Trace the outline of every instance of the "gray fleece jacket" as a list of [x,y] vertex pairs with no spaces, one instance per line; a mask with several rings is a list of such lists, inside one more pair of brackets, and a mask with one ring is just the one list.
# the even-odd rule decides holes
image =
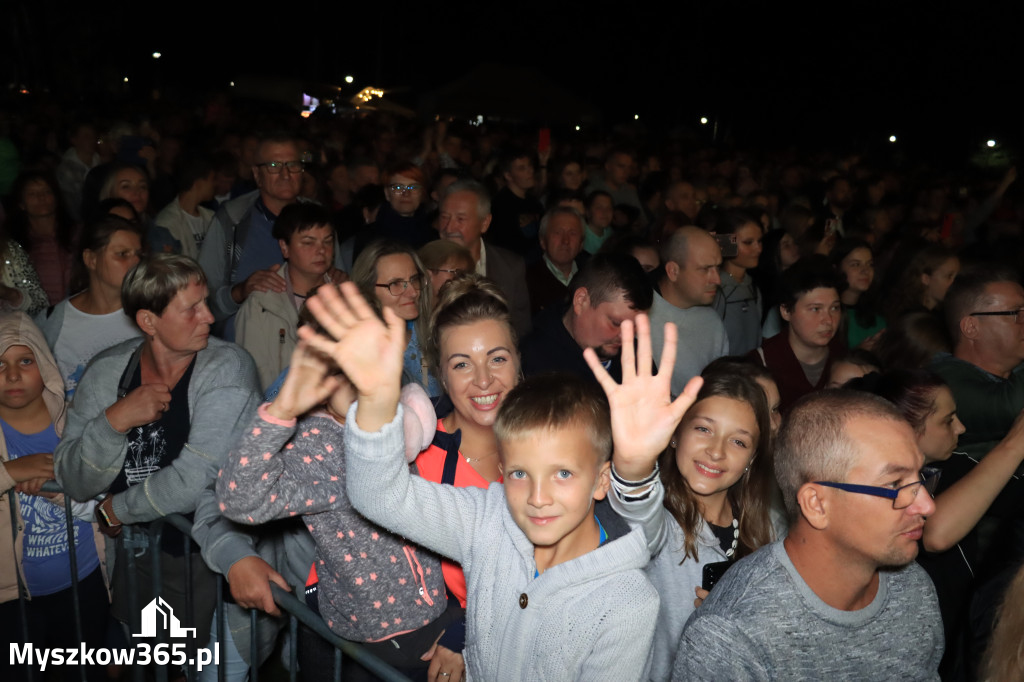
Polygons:
[[375,433],[364,432],[356,425],[354,405],[348,415],[345,437],[349,496],[357,510],[373,521],[463,564],[468,587],[466,657],[467,680],[643,680],[658,612],[658,595],[641,570],[649,557],[642,529],[633,527],[625,536],[606,542],[597,549],[536,575],[534,548],[508,511],[503,487],[495,482],[488,489],[460,488],[428,482],[410,475],[403,456],[402,406],[393,421]]
[[[216,477],[231,448],[258,407],[260,399],[256,369],[250,356],[237,345],[211,337],[206,348],[198,353],[187,394],[191,428],[185,446],[171,464],[114,497],[113,512],[125,523],[147,522],[171,513],[194,513],[193,536],[202,551],[203,558],[213,570],[226,576],[233,563],[248,556],[259,556],[284,575],[293,588],[302,586],[312,558],[313,543],[303,527],[277,527],[267,532],[250,533],[220,514],[214,488]],[[105,416],[105,409],[117,401],[117,386],[140,339],[128,340],[97,355],[84,373],[71,405],[63,439],[54,454],[57,481],[76,499],[88,499],[106,491],[120,470],[127,452],[127,435],[114,430]],[[229,604],[228,615],[236,646],[247,662],[251,660],[248,613]],[[257,661],[265,660],[272,650],[274,639],[283,621],[260,613]]]
[[685,557],[685,533],[662,503],[665,488],[656,480],[650,496],[643,500],[626,501],[614,491],[609,493],[610,505],[625,518],[642,526],[648,538],[652,559],[644,571],[657,590],[661,601],[652,652],[652,663],[649,679],[654,682],[670,678],[680,635],[687,620],[694,611],[695,588],[702,586],[704,566],[709,563],[725,561],[726,557],[714,533],[706,523],[702,523],[697,541],[699,561]]
[[[210,338],[208,347],[198,353],[188,392],[191,426],[187,443],[170,466],[161,469],[140,484],[132,486],[114,497],[113,509],[118,518],[128,524],[148,521],[173,513],[195,512],[203,494],[213,496],[212,484],[230,448],[259,404],[258,382],[255,368],[250,356],[233,344]],[[87,500],[106,491],[121,470],[128,446],[126,434],[116,431],[107,420],[105,410],[117,401],[118,383],[133,353],[142,341],[133,338],[98,354],[84,373],[71,405],[63,438],[54,455],[57,481],[76,500]],[[213,557],[212,568],[224,573],[238,559],[252,552],[252,542],[241,538],[210,537],[210,520],[196,514],[197,539],[206,556],[209,543],[216,542],[223,553]]]

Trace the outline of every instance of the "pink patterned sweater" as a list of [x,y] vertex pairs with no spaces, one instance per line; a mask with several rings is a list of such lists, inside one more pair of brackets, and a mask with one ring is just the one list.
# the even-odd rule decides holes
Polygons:
[[319,579],[319,608],[326,623],[338,636],[352,641],[369,642],[387,639],[429,624],[446,610],[447,600],[439,557],[366,520],[351,506],[345,488],[344,427],[325,412],[314,413],[296,421],[285,422],[270,416],[264,404],[231,453],[217,480],[217,493],[222,513],[236,522],[255,525],[300,514],[316,543],[316,566]]

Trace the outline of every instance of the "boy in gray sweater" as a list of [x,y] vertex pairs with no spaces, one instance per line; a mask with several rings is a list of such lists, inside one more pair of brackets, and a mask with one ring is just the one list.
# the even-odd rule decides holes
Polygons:
[[[468,679],[640,680],[644,677],[658,609],[658,595],[640,570],[649,558],[646,539],[638,527],[615,539],[610,518],[595,513],[610,486],[611,420],[616,419],[616,447],[630,435],[636,447],[650,447],[652,419],[669,422],[693,400],[692,392],[669,405],[668,378],[626,372],[619,396],[612,395],[613,415],[599,391],[564,377],[521,384],[506,397],[495,426],[505,483],[485,490],[438,485],[410,476],[404,463],[399,392],[405,336],[401,322],[386,309],[384,326],[352,285],[345,283],[341,297],[329,288],[310,301],[309,308],[337,342],[304,330],[301,336],[313,347],[333,357],[356,387],[359,401],[350,409],[345,436],[349,495],[355,507],[373,521],[463,564],[468,585],[466,669]],[[624,363],[633,361],[631,337],[624,345]],[[651,367],[649,344],[639,366]],[[628,401],[629,390],[640,403]],[[664,430],[666,445],[671,429]]]

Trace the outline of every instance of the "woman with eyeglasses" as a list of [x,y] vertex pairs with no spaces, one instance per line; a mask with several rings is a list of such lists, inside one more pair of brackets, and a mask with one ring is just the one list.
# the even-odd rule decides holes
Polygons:
[[471,254],[466,248],[455,242],[444,239],[438,239],[430,242],[420,248],[417,253],[429,275],[432,298],[436,307],[439,297],[440,289],[448,282],[467,273],[474,271],[475,264]]
[[355,260],[351,274],[352,281],[359,287],[361,293],[380,315],[385,307],[391,309],[407,324],[407,343],[405,357],[404,383],[419,383],[432,398],[441,395],[441,385],[430,372],[422,351],[423,344],[429,333],[428,323],[432,307],[432,298],[425,268],[412,248],[400,242],[384,239],[369,243]]
[[[428,180],[424,171],[413,163],[403,163],[386,170],[382,181],[386,202],[380,209],[373,225],[367,230],[369,239],[387,238],[403,242],[418,248],[437,236],[432,229],[425,205],[427,194]],[[356,247],[358,255],[360,246],[357,242]]]

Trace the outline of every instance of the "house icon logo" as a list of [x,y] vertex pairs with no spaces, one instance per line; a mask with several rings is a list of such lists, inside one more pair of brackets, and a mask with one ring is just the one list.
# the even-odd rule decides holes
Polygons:
[[171,638],[196,637],[196,628],[183,628],[175,615],[171,606],[158,596],[142,609],[141,616],[142,632],[133,634],[132,637],[156,637],[158,628],[165,630]]

